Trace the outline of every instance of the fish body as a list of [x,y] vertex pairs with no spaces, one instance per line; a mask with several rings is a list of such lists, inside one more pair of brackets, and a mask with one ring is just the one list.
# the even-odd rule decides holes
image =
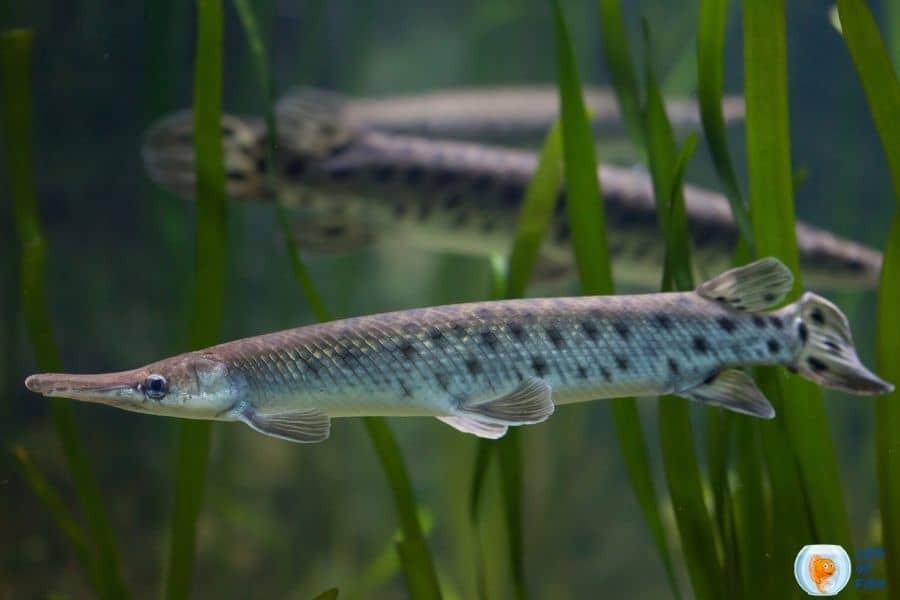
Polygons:
[[775,412],[750,379],[733,366],[785,365],[822,384],[859,393],[878,393],[893,389],[858,363],[846,319],[834,305],[810,292],[793,304],[768,314],[760,311],[780,301],[793,284],[790,273],[778,260],[766,259],[725,273],[688,293],[533,299],[470,303],[365,316],[293,329],[230,342],[121,373],[97,375],[42,374],[27,378],[26,386],[43,394],[112,404],[125,409],[171,416],[242,421],[262,432],[295,441],[319,441],[327,437],[330,418],[373,415],[437,417],[457,429],[485,437],[500,437],[508,426],[537,423],[551,416],[555,404],[636,395],[678,394],[697,401],[771,419]]
[[[336,93],[312,88],[300,88],[288,94],[288,102],[317,111],[330,111],[341,120],[361,129],[439,138],[526,144],[539,142],[559,114],[558,87],[551,85],[477,87],[448,89],[422,93],[369,98],[353,98]],[[585,86],[582,92],[594,131],[603,137],[624,133],[623,122],[614,93],[608,88]],[[667,98],[666,106],[669,119],[676,128],[696,128],[700,126],[699,110],[696,101],[683,98]],[[723,100],[723,114],[726,124],[741,122],[745,114],[743,98],[739,96],[726,96]]]
[[[537,156],[529,151],[443,140],[435,140],[350,127],[344,119],[330,120],[327,110],[288,99],[279,104],[278,193],[303,214],[297,241],[308,249],[330,252],[344,251],[374,242],[481,256],[508,250],[526,188],[537,167]],[[604,194],[610,252],[617,282],[630,287],[655,288],[660,281],[664,250],[650,177],[644,172],[610,165],[599,165],[598,174]],[[875,286],[882,262],[879,252],[803,223],[797,223],[797,238],[802,272],[813,289]],[[719,194],[688,184],[684,190],[689,229],[699,278],[726,269],[739,235],[726,198]],[[169,190],[188,196],[193,195],[194,177],[191,115],[185,111],[159,121],[147,135],[143,152],[150,178]],[[260,120],[226,117],[223,124],[228,193],[235,197],[253,199],[273,197],[265,158],[264,129]],[[541,252],[539,279],[556,280],[575,276],[564,188],[559,193],[550,232]]]
[[813,555],[810,560],[809,565],[810,577],[817,587],[818,591],[822,593],[827,592],[826,587],[830,578],[834,575],[836,568],[833,560],[817,555]]

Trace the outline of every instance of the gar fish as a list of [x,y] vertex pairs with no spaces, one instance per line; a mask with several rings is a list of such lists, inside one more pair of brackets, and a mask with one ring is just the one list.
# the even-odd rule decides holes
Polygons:
[[[511,143],[538,143],[559,114],[557,86],[551,85],[528,86],[478,87],[447,89],[424,93],[368,98],[354,98],[334,92],[311,88],[299,88],[288,95],[286,101],[307,111],[324,113],[356,128],[440,138]],[[583,91],[585,103],[594,131],[604,137],[624,132],[623,123],[615,96],[608,88],[586,86]],[[666,98],[666,108],[671,122],[677,129],[696,128],[700,126],[699,110],[695,101],[684,98]],[[721,104],[726,125],[741,122],[745,113],[743,97],[727,95]]]
[[[398,244],[431,250],[481,255],[507,251],[526,188],[537,166],[537,156],[530,151],[389,134],[354,127],[322,105],[288,96],[279,106],[278,177],[279,194],[303,212],[298,242],[308,249],[331,252],[343,251],[372,242]],[[636,287],[655,288],[660,281],[664,250],[650,176],[632,169],[600,164],[598,171],[604,193],[609,230],[609,246],[617,282]],[[796,224],[802,272],[813,289],[869,287],[876,285],[882,259],[878,252],[804,223]],[[727,269],[738,234],[728,203],[722,195],[690,185],[685,186],[685,200],[699,278]],[[184,196],[194,195],[194,174],[191,113],[186,110],[160,120],[147,132],[144,145],[144,161],[150,177],[161,186]],[[228,194],[248,199],[272,197],[266,165],[264,128],[260,120],[225,117],[222,123]],[[546,281],[575,275],[565,204],[565,191],[561,189],[550,234],[542,249],[538,278]]]
[[671,394],[763,418],[772,418],[775,411],[749,377],[733,367],[748,365],[784,365],[818,384],[859,394],[887,393],[894,387],[867,370],[857,357],[846,318],[834,304],[810,292],[778,311],[761,312],[779,302],[792,287],[792,273],[776,259],[768,258],[717,276],[692,292],[633,295],[510,300],[432,307],[328,322],[235,341],[169,358],[134,370],[96,375],[38,374],[26,378],[27,388],[45,395],[101,403],[136,412],[201,419],[243,422],[261,433],[297,442],[317,442],[328,438],[331,418],[362,415],[433,416],[461,431],[488,438],[501,437],[510,426],[542,422],[552,414],[554,405],[621,396]]

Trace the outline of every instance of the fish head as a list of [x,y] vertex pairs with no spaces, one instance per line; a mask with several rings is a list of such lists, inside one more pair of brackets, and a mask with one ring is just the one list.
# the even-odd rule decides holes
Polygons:
[[206,419],[215,419],[234,405],[245,393],[246,385],[239,373],[231,369],[224,363],[212,357],[198,353],[187,353],[127,371],[98,374],[63,374],[51,373],[31,375],[25,382],[27,388],[48,397],[56,397],[103,404],[130,411],[167,416]]

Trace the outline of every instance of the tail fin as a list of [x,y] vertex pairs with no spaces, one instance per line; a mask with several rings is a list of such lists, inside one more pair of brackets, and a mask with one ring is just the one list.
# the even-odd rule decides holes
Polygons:
[[[194,197],[196,184],[193,137],[193,116],[191,110],[182,110],[162,118],[155,122],[144,136],[142,154],[146,170],[151,180],[166,190],[185,197]],[[223,156],[226,174],[226,193],[232,197],[244,199],[260,199],[268,196],[265,174],[265,162],[264,135],[262,125],[259,121],[222,115],[222,130]]]
[[800,319],[796,329],[802,345],[794,366],[804,377],[823,386],[863,395],[887,393],[893,391],[894,386],[878,377],[863,366],[857,356],[847,318],[833,303],[811,292],[807,292],[791,307]]

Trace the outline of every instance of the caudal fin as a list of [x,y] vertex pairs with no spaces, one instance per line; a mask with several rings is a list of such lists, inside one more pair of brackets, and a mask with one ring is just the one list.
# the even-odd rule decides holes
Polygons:
[[[151,180],[164,189],[184,197],[194,197],[196,184],[193,125],[193,115],[191,110],[182,110],[157,120],[149,129],[143,139],[142,155],[145,168]],[[265,174],[265,156],[263,127],[260,121],[222,115],[222,141],[226,180],[226,193],[231,197],[245,199],[260,199],[268,196]]]
[[823,386],[842,390],[855,394],[866,395],[888,393],[894,390],[894,386],[875,375],[862,364],[857,356],[847,318],[834,304],[812,292],[807,292],[793,306],[799,318],[797,332],[802,345],[794,365],[798,372],[806,378]]

